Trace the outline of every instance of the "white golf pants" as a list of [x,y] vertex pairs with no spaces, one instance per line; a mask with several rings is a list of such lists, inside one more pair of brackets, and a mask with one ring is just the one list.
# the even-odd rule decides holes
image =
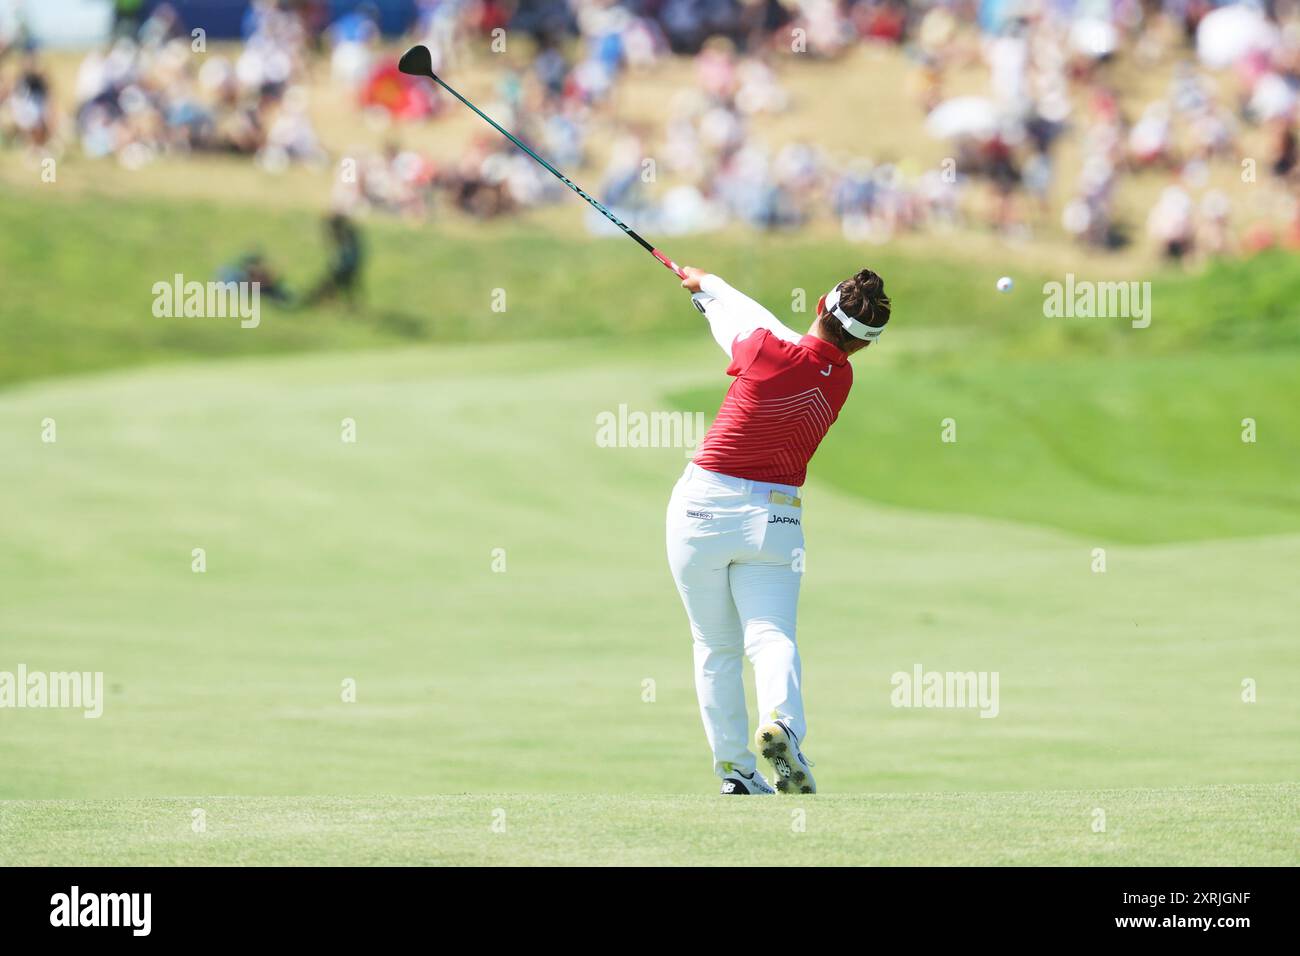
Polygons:
[[747,656],[754,670],[760,721],[783,717],[801,742],[805,735],[800,662],[796,646],[796,612],[803,565],[802,509],[791,502],[799,492],[796,488],[730,477],[697,467],[692,462],[674,488],[667,513],[667,549],[670,568],[685,607],[693,636],[696,689],[706,733],[719,777],[736,768],[750,774],[757,765],[749,746],[750,732],[743,680],[743,660]]

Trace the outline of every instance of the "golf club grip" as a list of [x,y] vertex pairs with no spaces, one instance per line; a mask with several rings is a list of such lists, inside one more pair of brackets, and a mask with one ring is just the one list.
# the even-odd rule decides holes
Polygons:
[[651,254],[663,264],[677,275],[678,278],[685,279],[685,272],[676,263],[656,248],[651,248]]
[[[609,210],[537,153],[508,131],[433,72],[431,67],[424,63],[408,66],[408,60],[421,48],[418,44],[406,53],[399,64],[399,69],[412,75],[420,75],[431,79],[478,115],[572,190],[626,234],[649,252],[679,278],[685,278],[685,273],[676,263],[654,247]],[[425,49],[425,58],[429,57]]]

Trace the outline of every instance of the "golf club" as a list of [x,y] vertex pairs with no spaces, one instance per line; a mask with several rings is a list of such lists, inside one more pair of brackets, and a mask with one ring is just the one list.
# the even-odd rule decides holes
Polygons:
[[662,263],[681,279],[686,275],[676,263],[648,242],[601,203],[592,197],[532,149],[500,125],[433,72],[431,52],[422,44],[411,47],[399,60],[399,70],[405,74],[430,78],[472,110],[555,176]]

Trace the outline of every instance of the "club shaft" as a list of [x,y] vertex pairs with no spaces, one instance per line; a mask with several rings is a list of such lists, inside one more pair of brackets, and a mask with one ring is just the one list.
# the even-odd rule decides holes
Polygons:
[[680,277],[684,278],[684,273],[678,265],[648,242],[601,203],[590,195],[550,163],[436,75],[428,74],[435,82],[469,108],[556,177],[663,264]]

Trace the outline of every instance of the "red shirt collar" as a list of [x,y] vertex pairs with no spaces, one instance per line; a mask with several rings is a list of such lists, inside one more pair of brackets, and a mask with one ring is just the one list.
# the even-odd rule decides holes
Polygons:
[[848,357],[846,353],[829,342],[814,336],[805,334],[798,343],[801,347],[809,349],[826,361],[841,366],[847,363]]

